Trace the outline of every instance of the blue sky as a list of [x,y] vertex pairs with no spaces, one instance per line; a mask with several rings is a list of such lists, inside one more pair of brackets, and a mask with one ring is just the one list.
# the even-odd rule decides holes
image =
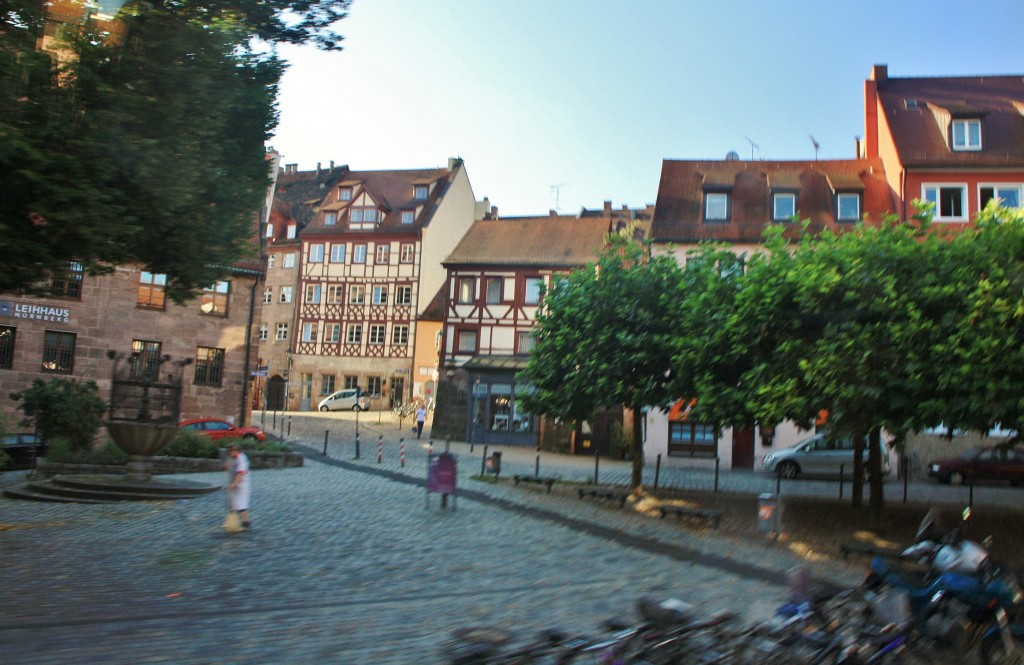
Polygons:
[[635,207],[656,201],[662,159],[721,159],[732,149],[746,159],[814,159],[813,135],[821,159],[854,157],[854,136],[863,136],[863,83],[874,63],[888,64],[891,77],[1024,74],[1024,3],[1019,0],[932,1],[906,0],[761,0],[517,0],[355,0],[341,27],[345,50],[327,55],[309,47],[283,47],[280,52],[291,64],[279,90],[280,125],[270,144],[304,171],[334,161],[357,170],[443,167],[451,156],[463,157],[477,200],[487,196],[504,216],[597,208],[606,200]]

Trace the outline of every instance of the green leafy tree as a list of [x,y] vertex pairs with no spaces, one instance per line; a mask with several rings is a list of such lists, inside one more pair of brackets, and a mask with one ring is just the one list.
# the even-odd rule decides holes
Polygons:
[[572,421],[590,419],[597,408],[618,405],[633,411],[632,446],[632,487],[640,487],[643,478],[642,413],[645,406],[670,404],[675,398],[669,388],[670,341],[676,335],[671,314],[679,286],[679,265],[670,257],[653,255],[648,242],[633,240],[631,228],[622,233],[611,234],[598,261],[568,275],[545,295],[542,311],[538,314],[536,342],[527,366],[519,378],[530,383],[535,391],[524,396],[524,407],[531,412]]
[[273,47],[277,43],[310,41],[326,49],[337,49],[341,41],[332,24],[345,16],[348,0],[296,2],[247,0],[128,3],[118,15],[119,39],[102,33],[103,26],[90,20],[68,31],[62,64],[35,48],[44,24],[37,1],[6,0],[0,4],[0,175],[5,183],[0,194],[0,251],[7,257],[0,269],[0,290],[45,290],[49,276],[78,261],[92,274],[110,271],[115,264],[140,263],[149,271],[168,275],[168,295],[179,303],[225,275],[230,266],[253,254],[254,220],[265,195],[269,174],[264,145],[276,124],[276,89],[284,68]]
[[19,393],[11,393],[10,397],[21,402],[18,407],[28,418],[34,420],[36,431],[46,442],[61,438],[66,439],[74,450],[90,450],[103,421],[102,417],[107,405],[100,396],[97,384],[93,381],[79,382],[71,379],[57,378],[45,382],[37,377],[29,388]]

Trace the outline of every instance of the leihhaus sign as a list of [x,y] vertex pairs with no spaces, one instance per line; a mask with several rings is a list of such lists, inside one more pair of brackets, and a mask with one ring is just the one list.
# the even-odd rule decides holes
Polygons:
[[0,316],[29,320],[69,323],[71,314],[70,308],[8,301],[0,301]]

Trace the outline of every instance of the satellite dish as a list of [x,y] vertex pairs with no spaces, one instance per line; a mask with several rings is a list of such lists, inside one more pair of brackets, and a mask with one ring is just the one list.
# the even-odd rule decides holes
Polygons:
[[737,151],[730,151],[726,154],[725,159],[727,161],[739,161],[740,157]]

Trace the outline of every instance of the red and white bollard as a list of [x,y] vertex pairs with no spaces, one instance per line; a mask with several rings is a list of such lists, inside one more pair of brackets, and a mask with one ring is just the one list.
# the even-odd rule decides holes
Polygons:
[[379,435],[378,440],[378,457],[377,462],[380,463],[382,462],[383,454],[383,439],[382,435]]
[[400,467],[404,469],[405,463],[405,445],[404,438],[400,438]]

